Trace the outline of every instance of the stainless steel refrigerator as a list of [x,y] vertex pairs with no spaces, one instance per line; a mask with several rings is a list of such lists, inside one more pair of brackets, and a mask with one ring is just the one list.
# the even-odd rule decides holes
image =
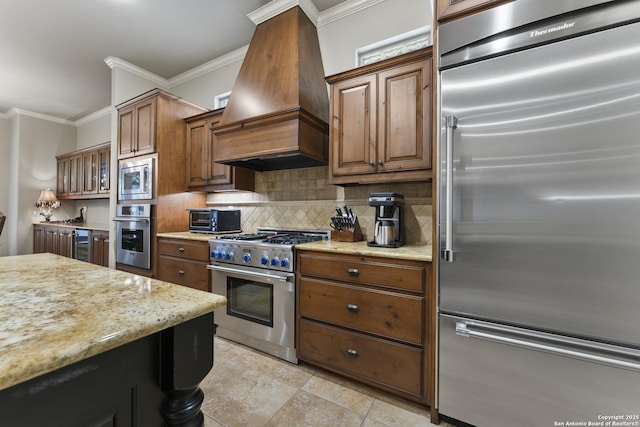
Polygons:
[[438,143],[439,354],[438,408],[441,414],[478,426],[640,425],[640,1],[556,0],[519,0],[439,27],[440,137]]

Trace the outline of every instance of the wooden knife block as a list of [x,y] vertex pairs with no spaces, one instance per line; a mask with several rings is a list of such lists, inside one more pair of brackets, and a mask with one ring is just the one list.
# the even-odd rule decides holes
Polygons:
[[363,241],[363,236],[357,218],[353,230],[344,230],[340,231],[336,230],[332,230],[331,235],[331,239],[334,241],[348,242],[352,242]]

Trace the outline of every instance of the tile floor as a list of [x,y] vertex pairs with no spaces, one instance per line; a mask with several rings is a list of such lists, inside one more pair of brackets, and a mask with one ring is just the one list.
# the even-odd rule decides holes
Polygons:
[[[388,427],[431,426],[428,409],[307,365],[294,365],[238,344],[216,337],[214,343],[214,368],[200,385],[206,395],[202,408],[205,415],[205,427],[263,426],[286,427],[304,426],[359,427]],[[445,422],[441,422],[440,427],[452,427]]]

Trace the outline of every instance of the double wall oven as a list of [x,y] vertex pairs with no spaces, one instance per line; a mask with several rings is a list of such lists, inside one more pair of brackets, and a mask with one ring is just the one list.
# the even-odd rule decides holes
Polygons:
[[211,262],[209,266],[212,276],[212,288],[214,293],[226,296],[228,301],[226,307],[216,312],[217,335],[243,344],[293,363],[297,363],[295,344],[295,298],[294,245],[310,241],[327,240],[330,236],[330,231],[320,230],[294,230],[259,228],[256,234],[227,235],[209,240],[211,252]]

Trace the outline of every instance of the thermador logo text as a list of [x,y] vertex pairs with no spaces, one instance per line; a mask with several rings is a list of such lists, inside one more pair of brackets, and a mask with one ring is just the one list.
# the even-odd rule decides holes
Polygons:
[[575,25],[575,22],[566,23],[566,21],[564,24],[557,26],[540,30],[531,31],[530,34],[530,38],[541,36],[555,32],[565,30],[571,28]]

